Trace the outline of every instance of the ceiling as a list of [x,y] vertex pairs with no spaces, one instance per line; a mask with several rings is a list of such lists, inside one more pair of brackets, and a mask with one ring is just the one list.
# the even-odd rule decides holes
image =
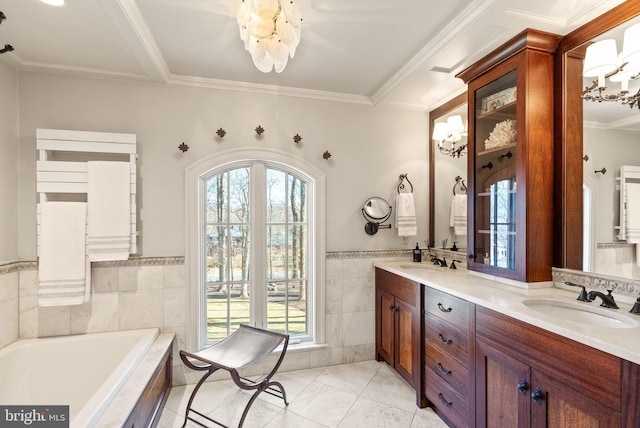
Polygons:
[[0,26],[0,46],[9,43],[16,49],[0,58],[19,70],[216,88],[375,105],[390,104],[430,110],[465,90],[464,83],[454,75],[528,27],[564,35],[622,2],[618,0],[411,0],[296,0],[303,17],[300,46],[283,72],[265,74],[257,70],[240,40],[235,16],[240,0],[67,0],[64,7],[52,7],[35,0],[0,0],[0,9],[8,17]]

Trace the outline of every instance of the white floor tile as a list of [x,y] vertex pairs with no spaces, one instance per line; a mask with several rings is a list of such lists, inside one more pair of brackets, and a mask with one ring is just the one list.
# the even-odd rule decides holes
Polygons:
[[360,395],[376,373],[376,371],[356,364],[345,364],[328,367],[315,381],[327,385],[349,392]]
[[344,417],[355,402],[358,396],[355,394],[338,389],[330,386],[317,383],[312,383],[289,405],[287,410],[327,426],[335,428]]
[[[415,403],[415,391],[387,363],[371,361],[278,373],[273,379],[283,383],[290,404],[286,407],[281,399],[262,393],[253,405],[245,422],[244,428],[445,428],[446,424],[430,409],[418,409]],[[236,427],[244,408],[253,393],[240,390],[230,379],[205,383],[196,397],[195,408],[231,427]],[[186,405],[195,384],[172,388],[158,425],[161,428],[176,428],[182,425]],[[189,422],[186,427],[194,428],[198,425]]]
[[390,427],[399,428],[409,428],[415,414],[396,408],[362,397],[360,397],[341,422],[338,428],[386,428]]

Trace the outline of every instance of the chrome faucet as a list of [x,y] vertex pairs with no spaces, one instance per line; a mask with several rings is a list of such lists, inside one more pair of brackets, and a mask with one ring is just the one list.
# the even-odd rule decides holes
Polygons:
[[601,292],[597,291],[590,291],[587,295],[589,299],[593,300],[597,297],[600,297],[602,302],[600,306],[607,308],[619,309],[616,303],[612,294],[612,290],[607,290],[608,294],[606,295]]

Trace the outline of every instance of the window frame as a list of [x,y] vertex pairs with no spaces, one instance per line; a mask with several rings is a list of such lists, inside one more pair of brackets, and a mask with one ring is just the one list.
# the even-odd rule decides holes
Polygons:
[[[309,162],[285,152],[276,149],[250,147],[230,150],[213,154],[196,162],[188,167],[185,172],[185,248],[185,265],[187,269],[186,330],[186,348],[192,352],[203,348],[206,331],[199,319],[206,315],[205,303],[199,285],[203,283],[203,258],[201,252],[205,235],[202,228],[206,225],[203,206],[206,202],[205,193],[205,184],[207,179],[225,170],[260,163],[298,176],[307,182],[307,194],[309,203],[308,218],[308,236],[310,244],[308,294],[312,301],[310,305],[310,334],[314,345],[325,345],[325,337],[325,186],[326,178],[324,172]],[[252,179],[251,184],[252,199],[255,209],[266,210],[266,191],[256,187],[261,184]],[[255,251],[258,258],[252,263],[250,277],[257,278],[257,270],[265,261],[266,255],[264,251]],[[252,243],[266,242],[265,237],[254,238]]]

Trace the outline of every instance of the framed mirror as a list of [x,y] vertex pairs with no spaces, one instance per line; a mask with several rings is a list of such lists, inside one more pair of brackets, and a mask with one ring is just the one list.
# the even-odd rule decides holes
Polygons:
[[[618,53],[624,47],[624,31],[633,25],[640,23],[640,2],[625,2],[598,18],[570,33],[563,40],[558,51],[559,73],[555,80],[562,83],[562,88],[557,89],[555,102],[561,113],[556,128],[556,140],[561,141],[554,166],[556,178],[564,184],[556,195],[556,205],[561,213],[556,224],[555,235],[562,238],[555,259],[556,266],[627,278],[640,279],[640,257],[636,259],[640,246],[620,238],[620,221],[625,209],[620,203],[620,174],[622,165],[640,166],[640,109],[636,106],[632,108],[617,101],[592,102],[581,98],[586,87],[591,86],[594,78],[582,76],[588,46],[605,39],[616,39]],[[622,90],[620,82],[611,82],[611,77],[606,77],[607,93],[616,94]],[[629,86],[629,93],[637,92],[639,80]],[[592,94],[598,94],[597,88]]]
[[[455,242],[457,250],[465,253],[467,245],[466,235],[456,234],[456,230],[451,223],[454,191],[458,194],[465,192],[465,185],[467,177],[466,126],[468,116],[467,99],[466,91],[440,106],[429,113],[430,129],[429,154],[429,239],[436,248],[452,248]],[[460,139],[450,133],[452,129],[459,127],[460,122],[465,129],[459,133]],[[440,131],[445,129],[449,123],[449,130],[445,132]]]

